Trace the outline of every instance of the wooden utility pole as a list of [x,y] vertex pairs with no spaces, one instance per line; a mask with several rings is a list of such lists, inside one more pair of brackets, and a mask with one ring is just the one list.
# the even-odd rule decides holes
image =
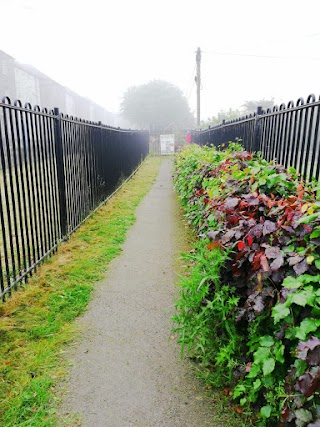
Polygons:
[[197,73],[196,77],[197,91],[197,125],[199,128],[200,124],[200,98],[201,78],[201,50],[199,46],[196,53],[196,55]]

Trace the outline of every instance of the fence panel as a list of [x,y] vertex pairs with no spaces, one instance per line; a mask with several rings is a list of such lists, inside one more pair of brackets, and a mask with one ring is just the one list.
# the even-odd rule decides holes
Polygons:
[[117,129],[79,120],[66,116],[61,116],[61,128],[62,132],[66,195],[67,234],[73,232],[93,210],[109,196],[136,168],[148,153],[148,134],[138,131]]
[[90,214],[113,193],[123,180],[129,177],[148,154],[148,133],[144,132],[118,129],[62,115],[59,110],[49,111],[27,104],[23,107],[19,100],[12,104],[9,98],[4,98],[0,104],[0,219],[1,225],[0,248],[0,297],[4,300],[6,296],[22,282],[26,283],[42,260],[56,250],[58,244],[78,227]]
[[312,93],[305,102],[303,98],[299,98],[295,104],[291,100],[287,105],[281,104],[279,108],[275,106],[272,110],[262,111],[260,107],[254,115],[244,117],[204,130],[192,131],[192,141],[201,145],[213,145],[218,147],[231,141],[240,140],[247,151],[260,151],[266,160],[276,162],[287,167],[292,166],[299,172],[304,179],[309,180],[313,177],[320,180],[320,164],[319,157],[320,143],[319,139],[320,97],[317,101]]
[[57,213],[57,181],[54,145],[54,114],[45,110],[40,111],[39,107],[33,109],[29,103],[23,108],[19,100],[12,105],[9,98],[4,98],[0,106],[0,149],[1,167],[0,184],[1,188],[0,197],[0,216],[2,232],[1,237],[1,274],[0,295],[4,296],[22,280],[26,282],[41,260],[48,255],[55,249],[60,237],[59,217]]

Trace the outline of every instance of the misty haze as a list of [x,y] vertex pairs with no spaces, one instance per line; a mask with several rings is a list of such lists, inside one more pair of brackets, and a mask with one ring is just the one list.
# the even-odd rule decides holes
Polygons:
[[0,425],[6,427],[320,427],[320,55],[320,31],[314,23],[320,12],[318,1],[274,0],[262,4],[252,0],[216,2],[208,1],[82,1],[0,0],[1,30],[0,61]]

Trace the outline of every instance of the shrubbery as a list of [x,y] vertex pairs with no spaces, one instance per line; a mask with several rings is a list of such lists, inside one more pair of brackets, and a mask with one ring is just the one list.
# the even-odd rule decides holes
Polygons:
[[317,199],[315,185],[302,182],[297,173],[291,168],[287,171],[281,166],[268,163],[260,157],[244,151],[239,144],[230,144],[226,151],[190,146],[176,157],[175,186],[189,221],[197,234],[195,249],[185,256],[188,261],[189,273],[181,282],[181,294],[176,306],[177,312],[174,318],[182,349],[199,362],[208,383],[227,389],[239,412],[250,413],[253,426],[320,426],[320,203]]

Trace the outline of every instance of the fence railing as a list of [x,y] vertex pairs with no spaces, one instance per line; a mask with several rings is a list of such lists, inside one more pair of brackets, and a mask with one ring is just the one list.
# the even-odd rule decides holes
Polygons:
[[259,106],[257,113],[227,122],[224,122],[217,126],[204,130],[192,131],[192,141],[201,145],[208,145],[212,144],[216,146],[240,139],[246,150],[260,151],[265,159],[269,161],[274,161],[286,167],[292,166],[299,172],[304,179],[309,180],[313,177],[320,180],[320,134],[319,130],[320,108],[320,97],[317,101],[313,93],[307,98],[306,102],[300,97],[295,104],[292,100],[286,105],[275,106],[272,110],[263,111]]
[[15,101],[13,105],[9,98],[3,98],[0,108],[0,219],[2,232],[0,238],[0,297],[4,300],[6,296],[22,282],[27,282],[42,260],[56,250],[58,244],[77,228],[91,212],[107,199],[126,178],[130,176],[147,155],[149,138],[147,132],[118,129],[60,114],[58,109],[50,111],[27,104],[23,107],[20,101]]

